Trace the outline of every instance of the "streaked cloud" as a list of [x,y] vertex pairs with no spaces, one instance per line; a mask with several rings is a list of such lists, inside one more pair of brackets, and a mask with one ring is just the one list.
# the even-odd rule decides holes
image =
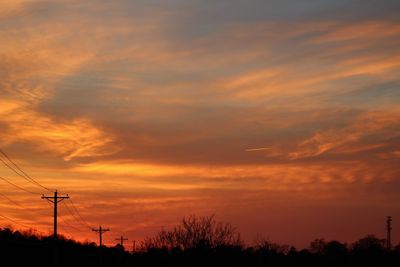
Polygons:
[[[338,129],[330,129],[315,133],[311,138],[300,143],[300,151],[290,153],[289,158],[296,159],[303,157],[314,157],[336,149],[337,153],[351,152],[353,147],[353,152],[369,150],[377,148],[386,147],[389,149],[396,149],[398,144],[393,139],[400,135],[400,130],[395,130],[400,124],[400,114],[398,110],[381,112],[377,111],[363,113],[351,124],[349,126]],[[360,143],[354,150],[353,146],[370,136],[375,136],[374,144],[367,143],[360,147]],[[380,141],[384,144],[375,143]]]

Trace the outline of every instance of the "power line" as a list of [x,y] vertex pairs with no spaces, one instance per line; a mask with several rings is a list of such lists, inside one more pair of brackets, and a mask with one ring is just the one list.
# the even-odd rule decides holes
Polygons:
[[[5,195],[1,193],[0,192],[0,196],[1,196],[6,199],[10,202],[17,206],[25,211],[28,211],[32,213],[30,214],[36,214],[42,216],[44,215],[42,214],[41,214],[35,210],[26,207],[17,202]],[[26,226],[28,225],[23,225],[23,224],[16,221],[8,217],[3,215],[2,218],[6,217],[11,221],[16,224],[27,228],[33,228],[31,227]],[[44,234],[45,233],[39,230],[35,229],[38,232],[42,234]]]
[[26,180],[27,181],[36,185],[35,183],[34,183],[23,175],[17,171],[11,166],[0,157],[0,161],[4,163],[3,164],[19,176]]
[[38,182],[29,175],[23,170],[1,149],[0,148],[0,152],[14,167],[18,170],[16,170],[11,166],[8,164],[0,157],[0,161],[2,161],[4,165],[5,165],[14,172],[29,182],[30,182],[48,191],[52,192],[53,191],[44,186]]
[[71,215],[72,216],[83,226],[88,227],[90,229],[92,229],[92,226],[84,219],[74,203],[71,198],[66,199],[69,200],[71,202],[71,206],[75,213],[76,215],[77,213],[78,217],[76,217],[69,207],[66,202],[62,202],[62,204],[66,207],[68,211]]
[[[0,193],[0,197],[1,196],[6,199],[10,202],[19,207],[19,208],[25,210],[23,211],[28,211],[32,213],[33,214],[39,215],[42,216],[46,216],[43,213],[39,212],[38,211],[31,208],[29,208],[25,206],[24,206],[16,201],[15,201],[9,197],[5,195],[2,193]],[[49,204],[51,207],[50,203]]]
[[[66,229],[66,226],[67,226],[71,228],[74,228],[71,226],[66,225],[63,225],[59,227],[62,228],[62,232],[64,233],[64,237],[67,233],[72,239],[73,235]],[[63,220],[61,220],[61,221],[66,224],[67,223]],[[61,217],[59,218],[61,219]]]
[[[59,218],[61,222],[65,224],[66,225],[60,225],[61,228],[66,227],[68,227],[75,230],[76,231],[81,232],[85,232],[87,231],[78,228],[69,223],[66,219],[62,218],[61,214],[60,216],[59,214]],[[72,237],[72,234],[71,233],[67,233],[70,234]]]
[[10,202],[17,206],[21,208],[24,208],[22,205],[17,202],[16,202],[5,195],[1,193],[0,192],[0,196],[1,196],[6,199]]
[[0,149],[0,153],[4,155],[9,161],[10,162],[27,178],[37,185],[43,188],[43,189],[53,192],[50,189],[44,186],[38,182],[33,178],[29,175],[13,161],[2,149]]
[[86,228],[87,226],[86,224],[82,223],[78,217],[74,214],[65,202],[62,202],[62,203],[66,208],[68,212],[81,226]]
[[30,226],[26,225],[15,220],[4,215],[1,215],[0,213],[0,217],[1,217],[14,223],[23,227],[27,228],[31,228]]
[[0,176],[0,179],[15,187],[16,188],[17,188],[21,190],[31,194],[37,195],[40,194],[26,189],[11,182],[7,179],[3,177]]
[[[101,226],[97,229],[93,229],[82,216],[72,200],[67,195],[62,197],[58,196],[56,189],[53,196],[55,197],[42,196],[42,198],[48,200],[54,204],[54,238],[57,239],[57,203],[60,202],[64,199],[69,199],[71,203],[72,208],[78,216],[77,218],[65,202],[63,203],[73,218],[83,226],[87,227],[100,234],[100,247],[101,245],[101,238],[103,233],[109,231],[109,229],[102,229]],[[27,181],[48,191],[53,192],[52,190],[42,185],[29,175],[20,167],[0,148],[0,161],[8,168],[13,171],[13,172]],[[31,194],[39,194],[18,185],[12,182],[5,178],[0,176],[0,179],[6,182],[10,185],[21,190]],[[83,231],[79,229],[60,217],[60,219],[66,226],[76,230],[77,231]],[[25,225],[14,220],[6,216],[0,215],[2,217],[18,225],[29,228],[29,226]],[[0,193],[1,197],[2,196],[12,203],[20,207],[26,209],[22,205],[14,201],[5,195]],[[67,232],[69,234],[72,236],[71,234]]]
[[[70,232],[65,229],[68,228],[69,228],[79,232],[87,232],[86,230],[82,230],[82,229],[76,227],[68,222],[68,220],[62,217],[64,215],[60,214],[58,216],[60,220],[63,224],[64,225],[60,225],[60,227],[62,230],[62,232],[64,232],[68,234],[72,239],[74,235]],[[72,216],[76,219],[75,215],[74,217],[73,215],[68,208],[68,206],[63,202],[62,202]],[[85,227],[87,227],[82,224],[81,225]],[[51,207],[50,203],[49,204]]]
[[[13,171],[13,172],[27,181],[48,191],[52,192],[53,191],[38,182],[29,175],[20,167],[0,148],[0,161],[8,168]],[[54,238],[57,238],[57,203],[64,199],[69,199],[68,195],[65,197],[61,197],[57,196],[57,191],[55,191],[54,197],[42,197],[54,203]],[[67,209],[67,211],[71,214],[73,218],[83,226],[92,229],[92,228],[86,221],[82,216],[79,211],[70,199],[72,208],[78,216],[77,218],[65,202],[64,204]],[[28,193],[34,194],[38,194],[34,192],[17,185],[5,178],[0,176],[0,179],[15,187]],[[65,225],[77,231],[83,231],[79,229],[60,217],[60,218]],[[1,197],[2,196],[12,203],[22,208],[26,208],[19,203],[14,201],[8,197],[0,193]],[[4,217],[15,223],[23,226],[28,228],[28,226],[20,224],[20,223],[5,216]],[[69,232],[68,234],[72,236]]]
[[47,234],[44,232],[32,227],[20,222],[16,221],[16,220],[4,215],[1,215],[0,213],[0,217],[2,217],[4,219],[14,223],[15,224],[21,226],[25,228],[29,228],[29,229],[42,235],[42,236],[46,236]]
[[62,203],[65,207],[70,215],[78,222],[82,224],[79,220],[80,220],[71,210],[65,203],[66,202],[62,202]]
[[67,199],[71,202],[72,207],[74,210],[78,215],[81,220],[88,228],[92,229],[92,227],[88,224],[86,220],[84,220],[79,211],[76,207],[74,203],[71,198]]

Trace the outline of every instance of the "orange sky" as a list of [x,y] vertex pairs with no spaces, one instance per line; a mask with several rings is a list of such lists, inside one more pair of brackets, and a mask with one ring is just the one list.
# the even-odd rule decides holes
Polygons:
[[[0,147],[31,176],[46,187],[68,193],[82,216],[91,227],[102,225],[113,230],[104,236],[108,245],[116,244],[115,238],[124,235],[131,240],[153,235],[160,228],[175,225],[185,214],[210,215],[233,224],[250,245],[258,234],[274,241],[304,247],[313,239],[322,237],[349,242],[369,233],[385,237],[385,216],[393,215],[394,233],[399,226],[400,194],[400,22],[397,17],[400,4],[390,0],[378,1],[279,0],[265,1],[224,0],[209,4],[202,1],[162,0],[77,1],[6,0],[0,2]],[[52,209],[40,196],[51,193],[27,182],[0,163],[0,176],[37,194],[29,194],[0,179],[0,215],[46,233],[52,232]],[[70,201],[60,205],[60,232],[76,239],[97,241],[97,236],[74,216]],[[0,216],[0,227],[9,226],[24,228]]]

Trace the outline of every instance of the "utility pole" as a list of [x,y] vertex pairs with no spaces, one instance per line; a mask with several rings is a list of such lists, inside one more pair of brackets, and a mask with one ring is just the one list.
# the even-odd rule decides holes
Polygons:
[[105,229],[101,227],[101,224],[98,229],[92,229],[92,231],[100,233],[99,234],[99,244],[101,248],[102,246],[102,235],[105,231],[106,232],[111,230],[108,228]]
[[124,249],[123,244],[123,242],[129,240],[127,238],[123,238],[123,236],[119,237],[121,238],[114,239],[117,240],[121,241],[120,242],[120,244],[122,251]]
[[67,199],[69,198],[68,194],[65,196],[59,196],[57,190],[54,192],[54,196],[46,196],[42,195],[42,199],[45,199],[54,204],[54,239],[57,240],[57,207],[58,203],[65,199]]
[[[54,241],[57,241],[57,209],[58,203],[65,199],[68,199],[69,197],[68,195],[64,196],[59,196],[57,190],[54,192],[54,196],[46,196],[42,195],[42,199],[45,199],[50,202],[54,204],[54,229],[53,233],[54,237]],[[58,251],[57,242],[54,242],[54,266],[57,267],[58,265]]]
[[386,246],[387,244],[387,249],[390,250],[391,250],[391,232],[392,228],[391,221],[392,223],[392,218],[391,216],[387,216],[387,242]]

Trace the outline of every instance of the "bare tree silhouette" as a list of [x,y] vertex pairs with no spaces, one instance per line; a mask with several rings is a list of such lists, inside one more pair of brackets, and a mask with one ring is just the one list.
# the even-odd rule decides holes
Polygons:
[[176,248],[183,250],[198,248],[205,248],[214,249],[221,246],[242,246],[243,243],[235,228],[230,224],[216,221],[214,216],[198,217],[193,215],[183,218],[180,224],[171,230],[162,229],[155,237],[145,239],[143,245],[145,249],[156,248],[162,248],[170,250]]

